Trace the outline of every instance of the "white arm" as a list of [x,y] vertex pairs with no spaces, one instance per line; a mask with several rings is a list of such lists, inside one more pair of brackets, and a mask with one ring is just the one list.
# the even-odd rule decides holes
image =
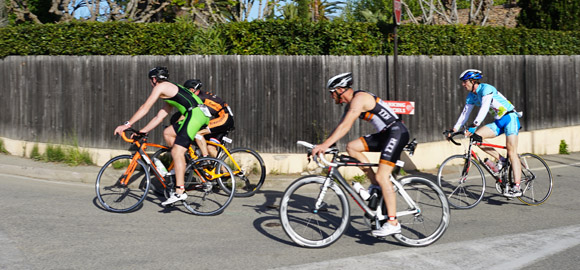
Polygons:
[[479,111],[475,120],[474,119],[474,124],[475,126],[479,126],[482,123],[489,111],[490,106],[492,101],[492,94],[489,94],[482,97],[482,102],[481,107]]
[[473,104],[466,104],[454,127],[454,130],[457,131],[459,130],[461,126],[465,123],[471,112],[474,106]]

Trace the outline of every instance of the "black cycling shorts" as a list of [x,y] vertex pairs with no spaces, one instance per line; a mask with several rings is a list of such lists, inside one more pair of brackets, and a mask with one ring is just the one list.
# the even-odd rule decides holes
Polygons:
[[380,163],[386,164],[394,167],[396,163],[400,158],[402,151],[409,141],[409,132],[403,123],[399,122],[395,122],[392,126],[387,129],[377,133],[367,135],[360,138],[364,144],[367,152],[381,152]]

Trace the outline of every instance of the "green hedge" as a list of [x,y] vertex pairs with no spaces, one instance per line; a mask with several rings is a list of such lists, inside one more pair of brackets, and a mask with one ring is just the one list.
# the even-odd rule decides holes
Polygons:
[[553,31],[536,29],[468,26],[432,26],[408,25],[401,28],[399,38],[399,48],[400,54],[407,55],[524,55],[575,55],[580,54],[580,31]]
[[[192,54],[209,55],[213,54],[226,55],[234,54],[243,55],[380,55],[393,53],[393,27],[367,23],[348,23],[340,21],[318,23],[280,20],[250,22],[222,24],[210,29],[201,29],[191,24],[148,23],[150,24],[110,22],[104,23],[95,22],[17,26],[0,28],[0,57],[11,55],[188,55]],[[554,31],[518,28],[464,26],[465,25],[449,26],[403,25],[398,28],[399,44],[399,54],[404,55],[580,55],[580,31]]]

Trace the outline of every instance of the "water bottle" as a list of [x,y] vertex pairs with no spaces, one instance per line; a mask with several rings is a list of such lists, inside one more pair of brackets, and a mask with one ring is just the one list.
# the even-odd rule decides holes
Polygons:
[[360,195],[363,200],[365,200],[369,199],[370,195],[366,189],[358,182],[353,182],[353,187],[356,192]]
[[380,199],[381,194],[379,189],[375,188],[372,188],[370,194],[369,203],[368,205],[371,210],[376,210]]
[[153,158],[154,162],[155,165],[158,171],[161,175],[161,176],[165,176],[168,172],[167,170],[161,161],[157,158]]
[[486,159],[485,157],[484,162],[492,171],[492,172],[497,173],[498,171],[498,169],[495,163],[487,158]]

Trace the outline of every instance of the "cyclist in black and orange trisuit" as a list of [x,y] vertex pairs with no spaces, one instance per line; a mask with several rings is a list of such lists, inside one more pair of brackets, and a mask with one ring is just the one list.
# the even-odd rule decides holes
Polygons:
[[200,98],[209,110],[212,116],[207,127],[200,130],[197,134],[196,141],[202,153],[202,156],[207,156],[209,154],[214,158],[217,154],[217,148],[211,145],[207,145],[206,140],[213,138],[220,140],[224,133],[234,128],[234,122],[232,110],[225,101],[219,97],[209,92],[202,92],[201,88],[203,85],[201,81],[197,79],[186,80],[183,86],[187,88]]
[[336,104],[347,103],[344,114],[339,124],[329,137],[322,143],[313,148],[312,155],[322,153],[341,138],[348,133],[355,121],[359,118],[371,122],[378,132],[364,136],[347,144],[347,151],[349,155],[364,163],[369,163],[368,159],[362,152],[381,152],[378,169],[376,173],[370,168],[363,168],[371,183],[380,187],[387,206],[388,221],[380,229],[371,231],[374,236],[384,236],[402,232],[396,217],[396,195],[390,180],[390,176],[401,153],[409,140],[409,134],[406,127],[390,107],[375,95],[365,91],[355,91],[351,88],[352,82],[352,73],[344,73],[333,77],[328,81],[327,86]]
[[171,111],[173,107],[177,108],[180,114],[184,115],[183,119],[168,127],[164,131],[164,137],[168,146],[172,147],[171,154],[174,161],[174,165],[176,181],[176,192],[172,193],[169,198],[161,205],[167,205],[187,198],[187,194],[184,193],[184,179],[186,163],[185,160],[185,154],[189,146],[193,141],[197,132],[205,125],[209,124],[209,118],[202,110],[203,103],[200,98],[184,87],[168,81],[169,73],[166,67],[155,67],[149,71],[148,75],[153,89],[150,95],[145,102],[129,120],[115,129],[115,134],[119,134],[134,124],[146,115],[157,100],[162,99],[166,104],[148,124],[138,132],[147,133],[160,124],[163,120]]

